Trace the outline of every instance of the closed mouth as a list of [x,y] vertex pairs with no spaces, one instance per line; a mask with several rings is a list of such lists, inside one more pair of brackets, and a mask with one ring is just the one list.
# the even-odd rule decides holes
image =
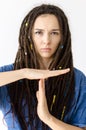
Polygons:
[[41,48],[41,51],[51,51],[51,48]]

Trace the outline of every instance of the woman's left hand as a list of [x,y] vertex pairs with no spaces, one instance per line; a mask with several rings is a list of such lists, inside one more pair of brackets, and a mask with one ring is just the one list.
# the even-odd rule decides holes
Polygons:
[[39,82],[39,89],[36,94],[38,102],[37,109],[37,113],[41,121],[42,120],[45,124],[46,122],[50,117],[50,114],[48,110],[47,102],[45,94],[45,84],[44,79],[40,79]]
[[42,121],[50,127],[51,129],[56,130],[86,130],[84,128],[80,128],[72,125],[70,125],[61,121],[57,119],[49,113],[48,106],[47,107],[47,102],[45,94],[45,86],[44,79],[40,79],[42,80],[39,80],[39,89],[36,94],[38,102],[37,109],[37,113],[41,121]]

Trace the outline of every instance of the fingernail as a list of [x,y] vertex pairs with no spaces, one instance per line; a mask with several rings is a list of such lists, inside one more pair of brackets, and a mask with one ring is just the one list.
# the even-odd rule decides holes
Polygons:
[[70,68],[68,68],[67,71],[70,71]]

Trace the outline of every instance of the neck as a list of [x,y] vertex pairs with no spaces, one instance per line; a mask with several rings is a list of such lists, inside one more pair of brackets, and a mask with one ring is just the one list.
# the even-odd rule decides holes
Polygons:
[[43,58],[45,59],[41,59],[40,62],[40,68],[43,69],[49,69],[49,66],[52,61],[52,59],[51,59]]

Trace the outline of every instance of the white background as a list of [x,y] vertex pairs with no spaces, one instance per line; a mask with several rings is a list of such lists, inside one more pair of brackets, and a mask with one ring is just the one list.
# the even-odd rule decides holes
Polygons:
[[9,64],[14,62],[18,46],[18,38],[19,30],[21,23],[27,12],[35,6],[43,3],[47,3],[54,4],[62,8],[67,16],[69,21],[70,28],[72,36],[72,48],[73,52],[74,66],[81,70],[86,74],[86,52],[85,54],[86,46],[86,8],[86,0],[36,0],[15,0],[4,0],[0,2],[0,66]]
[[[59,6],[63,9],[66,14],[68,18],[71,32],[72,36],[72,46],[74,62],[74,66],[78,68],[84,72],[86,75],[86,52],[85,54],[86,48],[86,10],[86,0],[30,0],[3,0],[1,1],[0,2],[0,66],[12,63],[14,62],[18,46],[18,37],[20,25],[24,17],[30,9],[31,9],[35,6],[43,3],[47,3],[54,4]],[[1,130],[7,130],[7,127],[3,125],[1,120],[3,116],[3,115],[0,111],[0,126],[2,126]]]

